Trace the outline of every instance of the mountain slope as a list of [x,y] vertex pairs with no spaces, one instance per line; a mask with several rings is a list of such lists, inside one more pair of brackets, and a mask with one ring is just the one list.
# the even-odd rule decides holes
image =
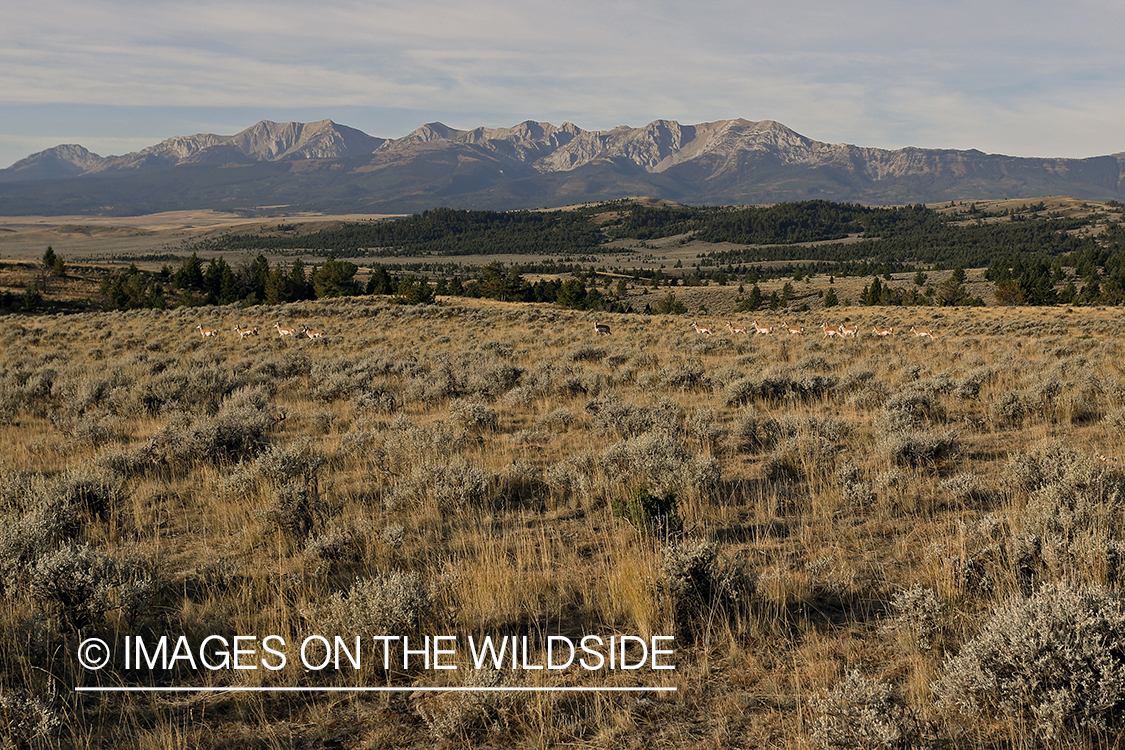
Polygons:
[[172,138],[130,155],[100,157],[79,146],[59,146],[31,156],[0,172],[0,213],[123,212],[180,208],[244,208],[285,205],[295,209],[329,211],[415,211],[437,206],[501,209],[539,207],[644,194],[693,203],[756,203],[815,198],[876,203],[932,202],[952,199],[1041,197],[1061,194],[1090,199],[1125,198],[1125,154],[1081,159],[1021,158],[964,151],[911,148],[888,150],[814,141],[774,121],[736,119],[690,125],[660,119],[640,128],[622,126],[606,131],[586,131],[568,122],[560,126],[530,120],[508,128],[457,129],[431,122],[396,140],[377,138],[328,120],[312,123],[261,122],[233,136],[202,134]]

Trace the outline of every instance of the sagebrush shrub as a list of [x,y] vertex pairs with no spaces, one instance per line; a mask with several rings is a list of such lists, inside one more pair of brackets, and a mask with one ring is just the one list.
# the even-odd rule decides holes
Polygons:
[[966,473],[957,475],[941,481],[941,486],[960,502],[981,502],[990,498],[992,494],[977,475]]
[[1028,414],[1030,410],[1023,394],[1009,391],[1000,395],[989,407],[990,414],[997,424],[1007,426],[1018,425]]
[[418,633],[423,624],[434,614],[434,602],[421,576],[415,572],[393,571],[389,574],[357,579],[347,591],[333,594],[326,603],[321,613],[326,624],[342,635],[384,635],[407,636]]
[[718,611],[724,620],[742,618],[748,614],[757,580],[756,576],[743,561],[735,560],[724,564],[719,560],[720,548],[718,544],[705,540],[695,539],[672,542],[664,548],[663,557],[664,580],[679,638],[689,642],[699,635],[701,629],[715,622],[713,615]]
[[816,715],[810,737],[818,746],[827,750],[866,750],[872,748],[886,749],[909,746],[916,735],[903,709],[894,699],[890,685],[881,681],[864,677],[857,669],[852,669],[843,680],[823,695],[810,699],[809,705]]
[[642,407],[622,400],[615,394],[609,393],[588,401],[585,408],[593,417],[594,424],[598,429],[618,434],[623,437],[635,437],[647,432],[659,432],[675,434],[680,430],[680,409],[666,398],[653,407]]
[[615,477],[619,483],[624,479],[630,479],[653,488],[658,493],[674,490],[686,496],[706,497],[717,488],[721,480],[721,473],[718,462],[714,459],[703,456],[694,456],[677,436],[663,432],[647,432],[639,436],[620,441],[608,447],[601,458],[602,472],[606,477]]
[[885,433],[879,443],[880,448],[888,455],[892,463],[899,466],[927,466],[955,455],[960,449],[959,437],[955,430],[934,431],[910,429]]
[[328,504],[312,492],[307,484],[287,483],[273,489],[270,504],[261,511],[260,515],[267,523],[280,531],[288,538],[297,543],[303,543],[316,529],[321,527],[329,514]]
[[57,485],[49,484],[44,477],[37,475],[18,479],[7,478],[13,492],[22,496],[23,511],[15,520],[0,527],[0,587],[10,589],[18,586],[40,555],[78,537],[83,525],[82,507],[68,494],[56,491]]
[[70,544],[55,551],[45,554],[37,560],[29,576],[29,592],[57,618],[63,630],[76,632],[88,626],[100,626],[109,610],[121,609],[128,618],[135,617],[151,594],[154,584],[151,578],[145,578],[129,565],[117,562],[106,555],[87,546]]
[[431,500],[442,510],[454,510],[491,507],[497,497],[494,491],[496,478],[494,474],[459,455],[455,455],[447,459],[424,459],[411,468],[410,473],[400,477],[391,488],[386,500],[387,507],[420,506]]
[[941,421],[944,417],[944,411],[931,392],[914,388],[893,394],[887,398],[883,405],[881,425],[885,430],[904,430],[920,428],[929,423]]
[[891,629],[908,632],[912,636],[917,647],[922,650],[928,650],[932,648],[935,639],[940,633],[942,625],[941,620],[944,610],[944,606],[934,589],[916,585],[911,588],[898,593],[892,598],[891,605],[894,615],[891,625]]
[[360,550],[357,541],[352,533],[345,529],[334,527],[323,533],[309,538],[304,549],[304,554],[307,559],[314,564],[318,572],[330,572],[341,566],[358,562],[360,558]]
[[781,429],[776,419],[764,416],[750,410],[741,413],[732,431],[736,451],[754,453],[771,448],[781,437]]
[[464,399],[456,399],[450,403],[450,416],[453,422],[466,432],[471,433],[494,432],[499,428],[499,414],[490,407]]
[[1018,597],[999,607],[979,634],[946,662],[944,674],[933,686],[940,705],[971,717],[983,716],[1030,727],[1043,739],[1057,739],[1076,734],[1113,730],[1125,705],[1125,604],[1118,595],[1104,588],[1049,583],[1030,598]]
[[35,695],[23,690],[14,690],[7,688],[0,693],[0,744],[4,749],[54,746],[55,739],[64,726],[64,715],[47,699],[55,697],[53,687],[50,696]]
[[[475,690],[470,691],[427,696],[417,702],[416,709],[431,734],[439,741],[445,743],[457,741],[470,745],[479,742],[484,736],[501,734],[515,717],[516,711],[522,702],[515,693],[498,690]],[[470,670],[464,681],[465,687],[478,688],[502,688],[512,686],[512,672],[488,667]]]

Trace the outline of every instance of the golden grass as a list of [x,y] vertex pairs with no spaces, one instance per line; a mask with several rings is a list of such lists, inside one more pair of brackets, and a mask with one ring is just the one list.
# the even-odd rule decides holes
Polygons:
[[[302,746],[327,740],[358,747],[430,747],[438,739],[470,745],[664,747],[810,745],[811,704],[854,668],[892,684],[897,701],[938,729],[934,740],[954,747],[1026,745],[1026,727],[938,714],[930,686],[941,673],[944,655],[971,639],[997,603],[1022,590],[1014,539],[1040,530],[1027,493],[1005,483],[1012,453],[1035,451],[1051,439],[1120,472],[1125,440],[1112,420],[1125,398],[1116,310],[839,309],[837,317],[861,324],[857,340],[825,340],[818,329],[822,315],[759,314],[759,323],[803,322],[806,336],[696,336],[686,317],[613,316],[611,337],[594,338],[590,316],[546,307],[456,301],[415,309],[358,299],[251,310],[217,309],[26,318],[3,343],[0,445],[4,526],[14,530],[37,512],[38,492],[83,471],[121,489],[107,513],[81,515],[73,532],[45,536],[32,558],[14,562],[5,536],[0,658],[6,689],[42,695],[55,683],[56,741],[67,747]],[[86,629],[117,640],[126,635],[280,634],[292,642],[332,621],[324,606],[363,579],[416,572],[431,603],[412,634],[569,636],[676,635],[675,673],[507,673],[518,685],[672,684],[675,695],[544,696],[457,713],[456,736],[438,734],[408,697],[323,694],[128,695],[102,701],[71,690],[94,679],[74,664],[78,635],[62,626],[57,609],[25,586],[41,556],[72,543],[86,544],[120,563],[145,569],[154,583],[138,612],[113,609]],[[641,486],[678,492],[685,538],[718,545],[709,575],[727,575],[744,600],[678,593],[665,563],[664,542],[613,516],[609,502]],[[125,684],[246,685],[464,684],[464,672],[364,668],[358,675],[316,675],[291,662],[285,669],[137,677],[118,666],[103,676]],[[1071,547],[1043,551],[1035,574],[1122,586],[1103,544],[1125,524],[1118,509],[1075,537]],[[915,463],[897,460],[887,444],[889,398],[918,390],[933,409],[915,427],[926,435],[956,430],[956,449]],[[891,628],[893,596],[916,585],[933,589],[945,607],[937,648],[923,648],[907,630]],[[267,334],[241,342],[230,329],[235,319],[268,330],[275,320],[307,322],[332,332],[321,341],[286,341]],[[796,387],[814,375],[828,378],[818,391],[736,401],[732,383],[775,377]],[[935,341],[869,335],[875,324],[933,326]],[[751,416],[772,431],[765,443],[741,444],[739,431]],[[496,413],[495,426],[473,427],[458,400]],[[246,445],[215,441],[262,418],[260,433]],[[1011,421],[996,406],[1009,393],[1027,407]],[[222,337],[204,341],[194,326],[221,319]],[[957,491],[961,474],[976,477],[982,492]],[[311,478],[290,466],[315,464]]]

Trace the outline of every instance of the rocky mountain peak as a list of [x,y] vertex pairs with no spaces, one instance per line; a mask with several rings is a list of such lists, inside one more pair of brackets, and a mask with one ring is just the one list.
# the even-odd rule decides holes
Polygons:
[[[179,197],[181,180],[198,179],[198,195],[220,193],[227,183],[208,176],[207,167],[254,169],[263,162],[317,161],[288,171],[248,172],[245,184],[270,197],[259,199],[260,206],[293,201],[300,194],[318,205],[326,202],[325,186],[331,184],[350,208],[447,205],[526,207],[643,194],[694,203],[750,203],[815,198],[883,203],[924,202],[983,197],[1034,197],[1063,194],[1097,200],[1125,198],[1125,154],[1087,159],[1018,158],[964,151],[913,148],[890,150],[820,142],[807,138],[777,121],[736,119],[689,124],[660,118],[640,127],[618,126],[609,130],[584,130],[568,121],[559,126],[529,119],[509,127],[462,130],[434,121],[394,140],[377,138],[326,119],[312,123],[262,121],[232,136],[205,134],[175,137],[131,154],[103,158],[77,145],[61,145],[31,156],[0,172],[0,182],[11,186],[10,210],[28,210],[31,181],[47,182],[94,174],[124,181],[129,174],[165,169],[167,176],[136,183],[141,204],[151,205],[152,185],[166,179]],[[77,205],[104,206],[104,194],[94,189],[74,199]],[[248,199],[240,195],[210,199],[215,206]],[[44,189],[42,201],[57,200],[61,192]],[[175,169],[187,163],[199,168],[190,174]],[[295,189],[287,181],[316,187]]]

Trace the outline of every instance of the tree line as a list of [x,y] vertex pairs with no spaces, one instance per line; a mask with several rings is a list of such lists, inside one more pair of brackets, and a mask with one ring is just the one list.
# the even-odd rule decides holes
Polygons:
[[264,255],[259,255],[252,261],[235,269],[221,255],[204,262],[195,252],[174,268],[166,266],[158,273],[143,272],[134,265],[103,280],[101,290],[110,308],[120,310],[184,306],[237,304],[246,307],[262,304],[272,305],[305,300],[362,295],[386,295],[399,304],[431,304],[437,295],[489,298],[503,301],[554,303],[566,308],[628,312],[632,309],[621,299],[625,292],[623,280],[614,295],[597,290],[596,273],[574,273],[569,278],[541,279],[532,284],[524,276],[522,267],[495,262],[469,275],[442,276],[432,282],[429,278],[409,272],[397,272],[375,263],[365,284],[356,279],[357,264],[331,257],[319,266],[308,267],[300,260],[271,267]]

